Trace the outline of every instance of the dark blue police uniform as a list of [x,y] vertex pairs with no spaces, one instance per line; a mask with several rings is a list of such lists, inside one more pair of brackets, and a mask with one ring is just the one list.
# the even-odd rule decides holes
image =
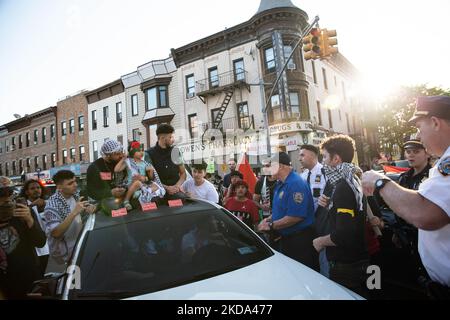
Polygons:
[[281,236],[280,245],[280,251],[284,254],[316,270],[318,269],[318,255],[312,244],[315,237],[314,225],[314,205],[313,198],[308,185],[295,171],[291,172],[283,183],[279,181],[275,187],[272,212],[272,218],[273,222],[280,220],[286,216],[303,218],[303,220],[292,226],[282,229],[277,229]]

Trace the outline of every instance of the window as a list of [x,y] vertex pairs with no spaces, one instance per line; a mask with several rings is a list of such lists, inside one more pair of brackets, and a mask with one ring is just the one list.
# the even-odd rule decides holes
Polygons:
[[42,168],[43,170],[47,170],[47,155],[43,155],[42,158]]
[[56,163],[56,153],[52,153],[51,156],[51,167],[54,168]]
[[33,141],[34,139],[34,145],[37,145],[38,143],[38,131],[36,128],[34,131],[34,136]]
[[198,127],[197,118],[197,114],[190,114],[192,115],[188,115],[188,121],[190,136],[193,139],[198,138]]
[[12,137],[11,140],[11,151],[14,151],[15,149],[15,141],[16,141],[15,137]]
[[30,158],[27,158],[26,161],[26,167],[27,171],[26,171],[27,173],[31,172],[31,163]]
[[138,114],[138,98],[137,94],[131,96],[131,104],[132,112],[132,116],[137,116]]
[[[284,56],[286,62],[293,51],[291,46],[289,45],[285,45],[284,48]],[[296,66],[294,62],[294,58],[292,57],[289,61],[287,67],[288,70],[295,70],[296,68]]]
[[103,125],[104,127],[108,127],[109,125],[109,120],[108,122],[109,114],[109,107],[107,106],[103,108]]
[[346,91],[345,85],[343,81],[341,82],[343,95],[344,101],[345,101],[347,100]]
[[9,176],[9,164],[7,163],[5,163],[5,175],[8,176]]
[[119,135],[118,137],[117,135],[117,141],[123,145],[123,135]]
[[84,130],[84,116],[79,116],[78,119],[78,128],[79,132],[83,132]]
[[13,161],[12,164],[12,174],[15,175],[17,174],[16,169],[16,161]]
[[264,53],[265,57],[265,64],[266,70],[267,72],[271,72],[275,71],[276,64],[275,63],[275,57],[274,50],[271,46],[270,48],[265,49]]
[[244,63],[243,59],[238,59],[240,60],[236,60],[233,62],[234,72],[235,81],[245,81],[245,74]]
[[351,132],[350,127],[349,116],[347,112],[346,115],[347,128],[349,135]]
[[44,126],[44,128],[42,128],[42,143],[45,143],[47,139],[47,130]]
[[219,80],[218,71],[217,67],[213,67],[209,69],[208,70],[209,77],[210,87],[214,88],[219,86]]
[[195,95],[195,81],[194,74],[192,74],[186,76],[186,94],[188,99],[191,98],[193,98]]
[[62,153],[62,164],[66,164],[67,162],[67,150],[63,150]]
[[18,137],[19,149],[22,149],[22,135],[19,135]]
[[118,102],[117,104],[116,102],[116,123],[118,124],[122,123],[122,102]]
[[133,129],[132,132],[132,137],[133,141],[140,141],[140,133],[139,129]]
[[34,166],[36,172],[39,167],[39,156],[35,156],[34,159]]
[[75,129],[75,121],[74,119],[70,119],[69,122],[69,133],[72,134],[74,133]]
[[332,113],[330,109],[328,109],[329,126],[329,128],[333,128]]
[[29,147],[30,145],[30,134],[28,131],[26,134],[25,143],[26,147]]
[[75,148],[71,148],[70,151],[70,158],[71,162],[74,162],[72,163],[76,162],[75,155],[76,157],[75,152]]
[[79,146],[79,161],[82,162],[83,162],[85,153],[85,147],[83,146]]
[[279,95],[277,94],[278,95],[273,95],[271,98],[271,102],[273,117],[273,121],[278,121],[282,119],[281,114],[281,109]]
[[300,111],[299,94],[296,92],[290,92],[289,94],[291,109],[291,113],[293,117],[299,117],[300,115]]
[[94,110],[91,112],[92,126],[92,130],[96,130],[97,128],[97,112],[98,111]]
[[5,140],[6,153],[7,152],[9,152],[9,144],[8,140]]
[[52,141],[55,140],[56,130],[55,131],[55,126],[53,123],[50,127],[50,137]]
[[[167,215],[161,219],[153,219],[145,220],[134,223],[115,225],[108,228],[99,228],[91,231],[86,239],[80,269],[90,271],[81,273],[82,289],[76,293],[81,296],[102,296],[106,292],[131,292],[123,298],[132,296],[137,284],[142,288],[146,288],[146,292],[155,292],[165,288],[169,289],[183,284],[187,284],[206,277],[212,274],[219,276],[229,271],[247,267],[269,258],[274,254],[251,232],[237,223],[230,214],[218,209],[212,209],[207,212],[191,212],[179,215]],[[131,255],[127,245],[131,233],[137,244],[151,243],[150,239],[157,239],[159,245],[177,243],[176,250],[165,251],[159,252],[149,265],[149,256],[143,249]],[[205,239],[215,239],[212,241],[203,241],[190,230],[198,230]],[[126,277],[119,278],[114,276],[124,271],[128,272]],[[143,270],[149,270],[151,276],[142,277]],[[171,265],[167,268],[167,254],[170,258]],[[107,279],[114,279],[113,283]],[[195,251],[190,248],[200,249]]]
[[325,90],[328,90],[327,77],[326,73],[326,69],[324,68],[322,68],[323,82]]
[[93,141],[92,143],[92,147],[93,153],[94,161],[98,159],[98,148],[97,141]]
[[317,101],[317,105],[318,119],[318,124],[321,125],[323,124],[322,121],[321,106],[320,101]]
[[146,99],[146,109],[147,111],[152,110],[159,108],[169,107],[168,106],[167,86],[159,86],[157,87],[150,88],[145,91]]
[[313,78],[315,84],[319,83],[317,81],[317,76],[316,72],[315,63],[312,59],[311,62],[312,64]]
[[18,174],[20,174],[20,176],[23,172],[23,160],[21,160],[23,159],[19,160],[19,170]]
[[246,130],[250,128],[251,126],[251,119],[249,113],[248,103],[247,102],[243,102],[237,105],[238,110],[238,114],[239,128]]
[[3,176],[3,173],[2,164],[0,164],[0,176]]
[[62,136],[66,136],[67,134],[67,124],[66,122],[62,122],[61,125],[61,130]]

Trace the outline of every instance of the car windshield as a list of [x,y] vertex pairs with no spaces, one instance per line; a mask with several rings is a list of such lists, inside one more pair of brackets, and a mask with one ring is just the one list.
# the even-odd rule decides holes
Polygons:
[[124,298],[159,291],[212,277],[256,263],[273,255],[272,251],[257,237],[223,210],[215,209],[208,211],[163,216],[104,228],[89,232],[78,261],[81,269],[81,289],[73,292],[78,298],[89,297]]

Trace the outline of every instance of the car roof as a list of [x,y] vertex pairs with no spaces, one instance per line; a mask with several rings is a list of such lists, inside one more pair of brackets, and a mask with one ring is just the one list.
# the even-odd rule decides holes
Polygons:
[[212,203],[205,201],[191,199],[182,200],[184,205],[180,207],[170,207],[167,205],[159,205],[157,210],[144,212],[140,209],[135,209],[131,211],[125,216],[113,218],[104,214],[101,212],[97,213],[93,230],[101,229],[124,224],[158,218],[170,215],[170,216],[203,211],[213,211],[221,208]]

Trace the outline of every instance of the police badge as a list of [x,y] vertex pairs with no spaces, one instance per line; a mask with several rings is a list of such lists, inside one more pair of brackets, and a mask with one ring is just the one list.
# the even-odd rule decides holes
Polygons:
[[450,157],[446,157],[441,161],[439,165],[438,170],[443,176],[447,176],[450,175]]
[[295,203],[300,204],[302,203],[304,199],[304,195],[302,193],[298,192],[293,194],[293,198]]

